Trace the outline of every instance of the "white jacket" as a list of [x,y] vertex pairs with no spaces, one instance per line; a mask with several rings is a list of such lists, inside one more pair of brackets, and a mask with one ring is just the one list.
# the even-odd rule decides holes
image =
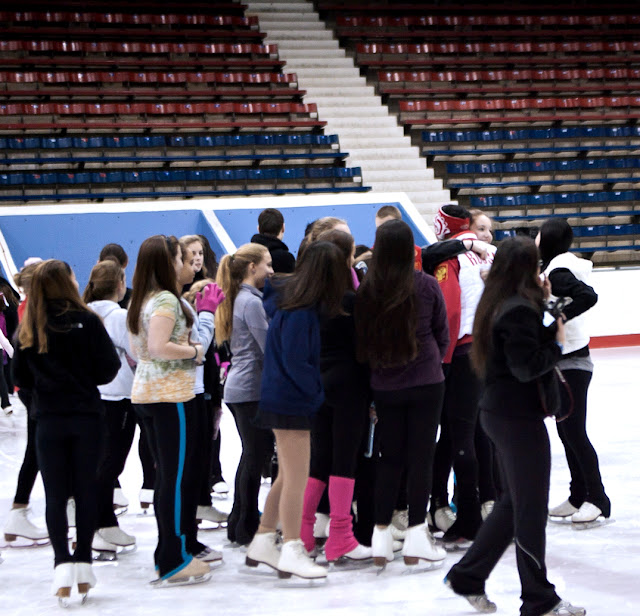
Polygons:
[[107,331],[115,347],[121,362],[121,366],[116,376],[110,383],[98,387],[103,400],[116,401],[131,397],[131,393],[134,377],[134,372],[128,362],[125,354],[132,355],[130,347],[129,336],[126,323],[127,311],[123,309],[115,302],[108,300],[100,300],[89,303],[88,306],[100,316]]
[[[593,267],[593,263],[586,259],[582,259],[571,253],[567,252],[554,257],[549,264],[544,273],[548,276],[553,270],[561,268],[567,269],[580,281],[590,286],[590,278]],[[563,347],[563,354],[568,354],[589,345],[590,338],[588,331],[588,311],[566,322],[564,326],[565,328],[565,343]],[[557,298],[552,295],[550,299],[555,301]]]

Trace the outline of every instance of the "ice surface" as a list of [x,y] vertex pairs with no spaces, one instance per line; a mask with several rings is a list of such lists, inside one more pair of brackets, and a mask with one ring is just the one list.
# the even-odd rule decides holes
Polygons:
[[[154,590],[147,583],[154,577],[152,555],[156,537],[155,517],[141,516],[137,498],[142,479],[135,443],[122,478],[123,490],[131,502],[128,513],[120,517],[121,528],[137,537],[139,547],[135,553],[120,556],[118,562],[95,566],[98,583],[86,605],[81,607],[74,593],[69,613],[130,616],[174,614],[249,615],[330,614],[334,616],[374,616],[447,615],[476,613],[441,584],[444,574],[460,556],[448,555],[443,569],[428,572],[405,567],[399,558],[378,576],[372,567],[359,570],[331,572],[324,587],[286,588],[269,568],[250,570],[244,566],[245,549],[230,547],[224,531],[201,531],[200,540],[224,551],[224,562],[206,585]],[[638,616],[640,612],[640,450],[639,387],[640,348],[593,351],[595,371],[589,398],[588,431],[599,455],[604,482],[612,502],[613,524],[601,528],[578,532],[565,525],[549,523],[547,531],[547,561],[549,577],[562,597],[587,608],[589,616]],[[7,616],[58,614],[62,613],[50,591],[52,575],[52,548],[2,548],[4,563],[0,565],[0,613]],[[9,417],[0,416],[0,523],[4,523],[12,498],[25,444],[25,416],[22,408]],[[490,598],[498,604],[498,614],[518,615],[520,590],[513,549],[508,550],[486,585]],[[548,425],[552,441],[553,463],[550,501],[553,506],[567,498],[569,477],[563,449],[552,421]],[[231,414],[225,412],[222,424],[222,454],[224,475],[231,487],[239,452],[239,442]],[[43,485],[38,479],[32,498],[34,515],[39,524],[44,525]],[[231,497],[215,504],[229,511]]]

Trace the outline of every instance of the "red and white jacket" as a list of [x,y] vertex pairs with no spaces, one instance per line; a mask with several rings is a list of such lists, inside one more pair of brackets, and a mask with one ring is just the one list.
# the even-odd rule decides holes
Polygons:
[[[483,259],[473,251],[468,251],[446,261],[438,266],[434,273],[444,295],[447,311],[450,336],[450,344],[447,352],[442,363],[450,363],[456,346],[472,342],[473,325],[476,309],[484,288],[484,282],[481,276],[481,271],[492,264],[496,250],[495,246],[489,246],[486,258]],[[467,240],[477,240],[476,234],[469,231],[464,231],[448,239]]]

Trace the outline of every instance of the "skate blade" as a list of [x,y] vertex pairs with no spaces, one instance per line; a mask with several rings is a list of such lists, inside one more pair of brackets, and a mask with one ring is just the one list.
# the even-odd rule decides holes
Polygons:
[[407,565],[400,575],[410,575],[426,573],[426,572],[438,570],[443,568],[445,560],[437,561],[419,560],[418,564],[412,565]]
[[113,508],[114,512],[117,517],[119,517],[125,514],[128,510],[128,506],[118,506],[114,505]]
[[198,529],[202,531],[213,531],[222,530],[227,528],[227,521],[218,523],[206,520],[202,520],[199,524]]
[[323,587],[327,582],[327,577],[315,578],[304,578],[296,576],[292,574],[290,578],[284,578],[280,577],[281,572],[278,572],[278,581],[275,585],[280,588],[302,588]]
[[329,570],[333,572],[344,572],[360,570],[372,567],[373,565],[373,561],[372,557],[370,558],[357,560],[348,558],[344,556],[329,563]]
[[143,509],[135,515],[139,518],[151,517],[155,517],[155,514],[152,506],[148,508]]
[[20,536],[16,536],[16,538],[9,541],[5,539],[4,543],[2,545],[3,548],[26,549],[34,548],[43,547],[50,545],[50,538],[42,539],[32,539]]
[[116,552],[106,551],[99,551],[93,550],[92,555],[93,561],[99,563],[115,562],[118,560]]
[[168,579],[164,580],[160,579],[152,580],[149,584],[155,589],[199,584],[208,581],[211,577],[211,572],[198,576],[192,576],[185,578],[180,578],[176,580],[172,580]]
[[572,524],[571,519],[571,515],[567,516],[553,516],[549,515],[548,518],[549,522],[553,523],[554,524],[563,525]]
[[606,518],[600,517],[597,519],[589,522],[577,523],[571,523],[572,529],[577,531],[593,529],[601,527],[606,526],[615,522],[614,518]]

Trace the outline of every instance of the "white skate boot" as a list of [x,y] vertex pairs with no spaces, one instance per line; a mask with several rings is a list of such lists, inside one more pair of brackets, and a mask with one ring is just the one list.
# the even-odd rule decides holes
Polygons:
[[129,504],[129,500],[127,498],[124,494],[121,488],[115,488],[113,495],[113,508],[117,516],[121,515],[127,512]]
[[394,540],[404,542],[408,526],[408,510],[394,510],[393,516],[391,522],[390,529]]
[[394,559],[394,542],[390,527],[386,527],[385,529],[381,529],[376,525],[374,528],[372,538],[372,555],[375,566],[384,568],[388,562],[392,562]]
[[228,514],[224,513],[213,506],[198,506],[197,509],[196,516],[198,523],[205,521],[212,523],[216,529],[221,528],[227,523],[228,518]]
[[572,528],[576,530],[584,530],[604,525],[612,522],[613,520],[609,518],[605,518],[601,509],[592,503],[585,502],[578,511],[574,513],[571,517]]
[[216,565],[222,564],[223,556],[222,552],[206,546],[194,557],[203,562],[210,563]]
[[404,559],[405,565],[417,565],[420,560],[426,561],[434,565],[441,565],[446,557],[445,550],[437,546],[431,534],[428,530],[425,523],[408,528],[402,551]]
[[261,564],[265,564],[273,569],[277,571],[280,558],[280,552],[277,547],[276,542],[276,532],[270,532],[268,533],[256,533],[252,541],[247,550],[245,562],[248,567],[254,568]]
[[78,562],[76,565],[76,581],[78,589],[78,592],[81,596],[82,605],[87,601],[89,590],[95,587],[97,583],[91,564],[89,563]]
[[315,517],[315,521],[313,531],[313,535],[316,540],[316,546],[319,548],[323,547],[328,537],[330,526],[330,516],[327,514],[316,512]]
[[495,500],[489,500],[481,503],[481,516],[483,521],[487,519],[492,512],[494,508],[495,504]]
[[92,540],[92,549],[94,553],[93,557],[95,561],[109,562],[117,561],[117,556],[118,546],[105,540],[97,531]]
[[20,538],[26,539],[33,542],[33,545],[45,545],[49,539],[47,531],[36,526],[30,521],[28,515],[31,511],[28,507],[11,508],[4,530],[4,538],[9,544]]
[[97,532],[101,538],[108,542],[124,548],[135,546],[136,542],[135,537],[126,533],[118,526],[100,528]]
[[549,510],[548,515],[549,519],[553,522],[568,522],[573,515],[579,510],[571,504],[568,499],[559,505],[550,509]]
[[323,579],[327,577],[327,569],[315,563],[308,555],[302,541],[299,539],[291,541],[285,542],[282,547],[277,567],[278,571],[278,577],[282,579],[289,579],[293,575],[305,579]]
[[498,610],[496,604],[489,600],[486,593],[475,595],[465,595],[457,593],[453,588],[449,580],[445,577],[444,583],[448,587],[457,595],[466,599],[471,606],[478,612],[483,613],[494,613]]
[[208,581],[211,577],[211,571],[209,565],[201,561],[196,558],[192,558],[188,565],[168,578],[153,580],[151,584],[153,588],[158,588],[178,586],[198,584]]
[[568,601],[561,601],[550,611],[544,614],[543,616],[583,616],[587,613],[585,608],[575,606],[571,605]]
[[154,494],[154,490],[150,489],[141,489],[139,495],[140,505],[143,515],[147,513],[149,508],[153,505]]
[[58,597],[58,604],[62,607],[68,607],[72,587],[74,583],[75,575],[75,563],[70,562],[57,565],[54,570],[54,577],[52,585],[52,594]]
[[455,522],[457,517],[449,505],[436,509],[433,519],[434,525],[439,531],[446,532]]
[[217,481],[212,487],[212,492],[216,497],[221,498],[226,498],[229,492],[228,484],[224,481]]

